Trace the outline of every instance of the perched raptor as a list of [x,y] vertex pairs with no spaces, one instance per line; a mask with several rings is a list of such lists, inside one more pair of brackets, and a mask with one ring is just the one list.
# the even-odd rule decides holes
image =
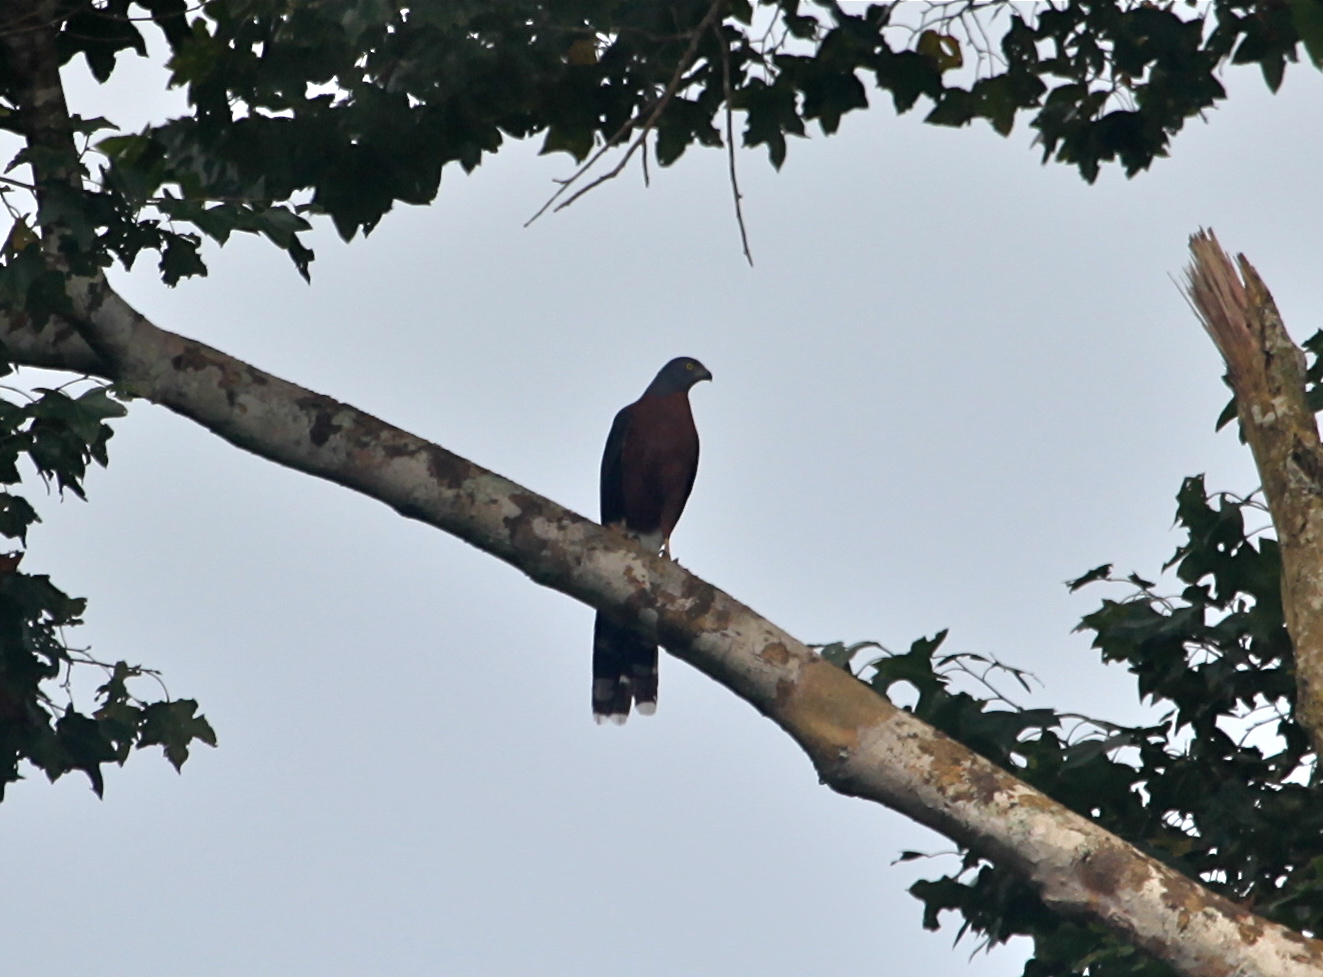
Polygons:
[[[693,487],[699,456],[699,442],[688,399],[688,390],[698,382],[712,379],[712,374],[696,359],[680,356],[665,365],[640,398],[617,413],[608,438],[601,465],[601,520],[604,525],[621,527],[649,550],[670,556],[670,538]],[[599,611],[594,630],[592,705],[595,720],[624,724],[633,702],[641,715],[651,715],[656,709],[658,682],[658,647]]]

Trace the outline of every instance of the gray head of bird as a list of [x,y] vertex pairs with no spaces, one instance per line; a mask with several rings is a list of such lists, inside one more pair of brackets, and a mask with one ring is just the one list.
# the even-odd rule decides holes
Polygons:
[[678,357],[668,362],[659,372],[645,393],[656,395],[687,391],[698,382],[713,379],[711,372],[697,359],[690,357]]

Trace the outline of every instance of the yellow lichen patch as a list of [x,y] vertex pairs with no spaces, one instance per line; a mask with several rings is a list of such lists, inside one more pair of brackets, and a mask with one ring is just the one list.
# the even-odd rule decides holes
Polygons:
[[1159,880],[1162,887],[1162,900],[1167,907],[1180,913],[1185,920],[1210,909],[1231,915],[1238,914],[1239,908],[1234,903],[1216,896],[1183,875],[1169,869],[1163,869],[1160,873]]
[[1062,812],[1062,805],[1043,794],[1030,790],[1017,791],[1015,802],[1018,809],[1030,809],[1040,812]]
[[766,645],[756,653],[760,658],[776,666],[783,666],[787,664],[790,658],[789,651],[782,642],[773,642]]
[[957,795],[958,800],[971,801],[983,805],[990,805],[995,801],[1000,793],[1011,788],[1004,775],[989,764],[974,763],[969,766],[963,788]]
[[1250,946],[1257,943],[1264,933],[1263,921],[1254,916],[1247,915],[1238,921],[1237,926],[1242,942]]
[[999,790],[1006,786],[990,763],[985,770],[980,767],[977,771],[967,748],[939,733],[934,732],[919,742],[917,747],[931,759],[926,774],[928,782],[953,802],[962,803],[973,801],[989,803]]
[[1111,898],[1122,892],[1134,892],[1140,890],[1152,875],[1152,868],[1133,849],[1118,843],[1105,843],[1086,854],[1079,863],[1078,876],[1084,887],[1094,894],[1106,898]]
[[861,729],[885,721],[892,707],[868,687],[837,667],[825,661],[810,661],[800,670],[798,680],[779,682],[775,709],[777,717],[800,741],[815,760],[839,760],[842,751],[854,751],[857,747]]

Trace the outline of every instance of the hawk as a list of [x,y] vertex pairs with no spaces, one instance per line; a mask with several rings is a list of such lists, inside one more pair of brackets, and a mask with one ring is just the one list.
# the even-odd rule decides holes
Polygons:
[[[690,495],[699,459],[699,441],[687,394],[696,383],[712,379],[712,373],[695,358],[679,357],[666,363],[638,400],[617,412],[602,458],[600,485],[602,525],[618,527],[638,540],[647,550],[670,557],[670,537]],[[599,611],[594,628],[592,707],[595,720],[624,724],[633,704],[641,715],[651,715],[656,709],[658,682],[658,647]]]

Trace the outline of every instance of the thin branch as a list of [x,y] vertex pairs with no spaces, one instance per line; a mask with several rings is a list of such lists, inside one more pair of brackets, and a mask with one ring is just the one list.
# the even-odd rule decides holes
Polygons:
[[642,113],[628,120],[584,163],[568,178],[554,180],[561,186],[523,226],[528,227],[545,213],[565,191],[594,166],[601,157],[623,141],[625,136],[639,124]]
[[721,53],[725,107],[729,173],[735,211],[744,255],[751,268],[754,264],[750,248],[741,204],[742,196],[738,185],[733,124],[733,94],[730,73],[730,62],[729,53],[725,40],[720,34],[719,28],[714,26],[714,32]]
[[713,0],[709,10],[692,34],[689,46],[678,63],[672,76],[662,95],[642,125],[639,135],[632,140],[624,156],[614,168],[577,191],[565,201],[556,205],[556,201],[586,174],[606,152],[618,144],[621,136],[635,126],[635,119],[628,122],[574,174],[562,183],[560,187],[524,226],[529,226],[554,205],[557,212],[566,208],[589,191],[619,175],[642,144],[673,97],[679,89],[685,73],[695,60],[702,38],[716,20],[724,7],[726,0]]
[[[617,165],[609,171],[578,190],[563,202],[553,208],[558,212],[570,206],[580,198],[598,186],[615,178],[622,172],[634,154],[641,146],[656,116],[649,119],[638,137],[631,143],[623,157]],[[557,191],[557,197],[561,191]],[[564,189],[568,189],[568,185]]]

